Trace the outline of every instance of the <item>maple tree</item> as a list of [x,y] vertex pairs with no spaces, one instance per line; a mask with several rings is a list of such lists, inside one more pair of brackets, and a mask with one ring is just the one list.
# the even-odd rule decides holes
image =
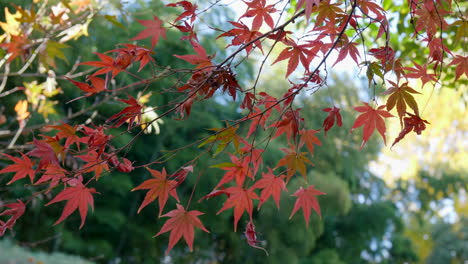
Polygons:
[[[198,28],[205,11],[194,2],[184,1],[168,4],[166,8],[179,13],[166,21],[155,14],[148,20],[135,19],[141,29],[140,33],[128,39],[129,43],[115,43],[116,49],[94,51],[99,60],[77,61],[64,76],[55,76],[58,60],[66,61],[65,42],[86,34],[88,25],[104,6],[90,1],[63,1],[58,4],[37,1],[28,8],[13,5],[5,10],[6,21],[0,24],[4,32],[0,37],[2,77],[0,85],[0,98],[23,92],[27,101],[18,101],[15,110],[19,127],[7,146],[8,150],[14,149],[19,136],[26,131],[28,119],[33,112],[41,114],[48,126],[32,129],[39,132],[29,144],[28,150],[16,155],[2,154],[10,163],[0,170],[0,175],[15,173],[8,184],[19,182],[28,176],[31,184],[44,188],[26,199],[4,205],[0,216],[12,216],[5,222],[0,219],[0,236],[20,220],[28,205],[42,193],[57,193],[46,205],[67,201],[56,224],[65,220],[77,209],[81,219],[80,228],[84,226],[89,206],[93,209],[96,188],[92,187],[99,179],[116,171],[127,173],[145,168],[154,178],[146,180],[131,190],[148,190],[137,212],[158,199],[159,217],[169,217],[156,236],[170,232],[166,255],[182,237],[192,251],[194,238],[194,227],[209,232],[202,223],[204,212],[189,209],[194,194],[225,201],[217,214],[233,209],[234,232],[244,214],[248,217],[244,233],[250,246],[261,249],[255,228],[254,209],[260,210],[271,196],[279,210],[282,197],[293,196],[296,200],[290,218],[301,208],[307,226],[313,210],[320,216],[320,208],[316,196],[326,194],[314,188],[313,178],[308,176],[314,149],[322,145],[316,134],[334,129],[354,130],[363,126],[361,150],[376,130],[386,142],[385,118],[393,117],[392,109],[400,119],[401,131],[395,138],[392,147],[412,131],[420,135],[428,123],[413,96],[429,91],[417,88],[412,79],[420,80],[423,87],[466,81],[468,70],[466,51],[467,5],[454,0],[413,1],[403,4],[408,10],[399,14],[411,30],[405,37],[423,51],[413,56],[394,43],[402,32],[394,32],[394,12],[391,1],[377,2],[369,0],[336,1],[330,0],[300,0],[295,4],[285,1],[252,0],[239,2],[245,8],[227,28],[209,25],[210,29],[218,33],[216,40],[230,42],[222,54],[211,53],[201,40],[206,37]],[[211,134],[194,142],[204,155],[225,156],[225,162],[213,165],[213,170],[220,169],[226,171],[211,193],[197,193],[197,185],[206,175],[199,176],[190,188],[192,194],[188,201],[180,201],[177,195],[178,188],[187,188],[187,178],[196,174],[199,156],[187,161],[171,174],[163,167],[160,171],[149,167],[165,162],[167,157],[162,156],[145,164],[125,157],[126,150],[145,132],[161,123],[162,118],[171,118],[180,122],[190,118],[193,106],[218,96],[238,102],[242,117],[236,120],[226,120],[223,127],[208,128]],[[294,101],[317,92],[327,85],[328,70],[345,63],[357,68],[367,79],[372,95],[367,103],[353,108],[359,113],[351,127],[344,128],[339,102],[323,105],[323,126],[311,128]],[[87,109],[77,111],[60,122],[49,122],[48,117],[53,113],[54,97],[58,95],[57,80],[70,83],[81,94],[68,103],[104,96],[101,101],[114,99],[127,105],[97,122],[74,123],[72,119],[86,114]],[[186,66],[174,69],[156,59],[159,43],[170,40],[170,32],[182,33],[181,41],[185,41],[194,51],[188,54],[173,54],[175,59],[187,62]],[[291,85],[276,97],[258,85],[265,67],[281,67],[283,61],[287,61],[285,75]],[[237,80],[237,67],[253,56],[261,57],[254,84],[247,88]],[[281,149],[284,154],[274,165],[263,164],[262,156],[268,149],[268,142],[283,138],[289,146]],[[38,68],[37,76],[47,78],[45,83],[29,82],[22,87],[6,87],[8,79],[23,74],[34,66]],[[164,104],[153,106],[147,105],[152,92],[162,95],[169,92],[178,95]],[[175,83],[161,91],[151,89],[151,84],[176,75]],[[115,130],[132,137],[122,146],[114,147]],[[177,200],[176,208],[164,214],[169,195]],[[295,191],[287,187],[292,178],[300,178],[301,184]],[[111,23],[122,26],[115,17],[104,15]],[[152,68],[151,76],[140,75],[141,70]],[[384,93],[376,94],[377,86],[387,87]],[[191,146],[182,146],[169,155],[177,155],[180,150]],[[139,66],[136,72],[131,66],[137,62]],[[388,95],[385,104],[377,103]]]

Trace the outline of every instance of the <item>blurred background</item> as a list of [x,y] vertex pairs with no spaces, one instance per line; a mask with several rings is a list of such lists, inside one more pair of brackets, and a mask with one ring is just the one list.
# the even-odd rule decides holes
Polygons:
[[[301,213],[288,220],[295,199],[285,194],[279,211],[271,199],[254,216],[259,238],[270,255],[267,259],[264,252],[249,247],[241,231],[233,232],[232,210],[215,216],[225,200],[218,197],[193,206],[206,214],[200,217],[211,233],[196,232],[194,250],[190,253],[185,243],[178,243],[169,256],[164,256],[169,235],[153,238],[164,222],[158,219],[157,206],[153,203],[136,215],[145,193],[129,191],[151,176],[145,169],[138,169],[128,174],[114,171],[100,179],[94,187],[102,194],[95,197],[95,212],[88,215],[85,227],[78,231],[80,217],[75,213],[63,223],[53,226],[61,213],[62,205],[43,207],[53,196],[49,194],[36,198],[12,231],[8,231],[0,240],[0,263],[290,263],[334,264],[389,263],[467,264],[468,258],[468,205],[467,201],[468,135],[467,86],[455,89],[425,86],[428,91],[416,99],[424,107],[422,117],[431,123],[421,136],[411,134],[392,148],[383,145],[381,140],[374,136],[360,152],[361,133],[348,133],[357,113],[351,108],[372,96],[365,81],[355,77],[354,72],[343,70],[328,73],[327,86],[315,93],[309,92],[300,96],[295,104],[301,108],[308,128],[319,129],[327,114],[320,110],[333,104],[340,106],[344,124],[342,129],[335,127],[325,136],[318,134],[323,146],[317,146],[312,160],[315,166],[309,170],[309,182],[328,195],[319,196],[322,218],[313,213],[307,228]],[[143,28],[132,19],[150,19],[155,13],[164,21],[175,16],[179,9],[163,8],[161,1],[135,1],[129,4],[111,1],[104,16],[95,16],[86,27],[87,33],[61,47],[53,71],[58,76],[66,73],[80,55],[83,62],[97,60],[93,52],[102,52],[116,48],[116,43],[126,43]],[[194,105],[190,117],[183,122],[165,117],[163,124],[138,139],[125,156],[138,164],[144,164],[210,134],[208,129],[225,126],[221,120],[235,120],[242,117],[239,100],[233,103],[220,94],[213,99]],[[77,101],[71,104],[64,103],[82,94],[66,80],[57,80],[53,88],[61,91],[42,100],[42,111],[34,112],[26,125],[31,127],[62,119],[70,111],[78,111],[91,105],[99,96]],[[193,200],[198,200],[214,188],[223,171],[210,166],[226,161],[227,155],[202,156],[195,171],[179,191],[180,200],[187,201],[198,175],[203,176]],[[198,25],[202,44],[221,61],[228,49],[223,48],[229,44],[225,40],[211,41],[220,34],[207,26],[214,24],[223,29],[229,28],[227,21],[235,19],[231,10],[227,7],[208,10]],[[166,40],[160,40],[154,56],[159,65],[167,65],[173,68],[191,67],[183,61],[174,58],[172,54],[192,54],[192,48],[180,39],[180,32],[170,29]],[[0,125],[0,152],[13,153],[6,148],[18,128],[14,107],[18,101],[27,98],[24,93],[12,93],[0,99],[0,114],[4,120]],[[273,95],[280,95],[291,86],[284,77],[286,67],[285,63],[268,69],[257,86]],[[147,106],[166,105],[178,95],[161,91],[177,82],[175,76],[150,84]],[[10,177],[0,177],[0,201],[6,202],[30,195],[37,187],[17,183],[7,186]],[[5,92],[20,86],[31,92],[43,89],[49,79],[30,75],[9,77]],[[236,69],[238,81],[247,88],[254,82],[256,62],[255,55]],[[195,146],[183,150],[164,164],[168,172],[174,172],[200,151]],[[97,123],[120,110],[122,104],[116,101],[107,101],[95,109],[93,118]],[[272,142],[263,157],[265,164],[274,164],[283,156],[279,148],[287,147],[287,141],[279,139]],[[31,5],[30,1],[14,0],[0,3],[0,21],[7,21],[7,11],[14,13],[13,3],[26,8]],[[124,146],[133,136],[115,130],[114,146]],[[388,126],[389,143],[398,135],[400,128],[397,121]],[[33,133],[22,133],[16,144],[21,146],[33,139]],[[132,82],[131,77],[121,75],[116,80],[122,86]],[[69,121],[77,124],[90,118],[91,112]],[[287,189],[294,190],[300,185],[292,179]],[[138,74],[150,78],[151,66]],[[9,164],[6,160],[0,160],[0,169]],[[170,199],[167,208],[173,208],[176,202]],[[242,217],[240,224],[244,227],[247,219]],[[3,33],[10,29],[2,23]],[[137,89],[127,92],[137,95]],[[158,164],[153,169],[163,169]]]

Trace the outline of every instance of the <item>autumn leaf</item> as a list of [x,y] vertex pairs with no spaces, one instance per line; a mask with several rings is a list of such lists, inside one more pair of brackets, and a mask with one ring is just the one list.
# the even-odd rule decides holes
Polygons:
[[49,190],[46,191],[46,194],[51,191],[51,189],[59,184],[61,180],[67,181],[66,177],[67,171],[61,167],[56,165],[49,164],[46,168],[44,173],[43,174],[35,183],[35,185],[38,185],[46,182],[50,182],[49,186]]
[[74,156],[88,163],[83,166],[83,171],[86,172],[94,172],[96,180],[96,181],[100,179],[101,174],[105,171],[109,171],[109,168],[106,160],[103,160],[97,152],[93,150],[83,155],[80,155]]
[[6,229],[12,229],[18,219],[24,214],[26,207],[24,203],[20,200],[19,201],[18,199],[16,203],[12,203],[1,205],[0,204],[0,208],[9,208],[0,213],[0,216],[8,216],[9,214],[10,218],[5,222],[4,223],[1,219],[0,222],[0,237],[4,235]]
[[0,155],[2,155],[10,159],[14,163],[0,170],[0,174],[8,173],[11,172],[15,172],[15,175],[13,177],[7,184],[8,185],[20,179],[24,178],[28,176],[30,179],[31,183],[33,183],[36,171],[33,168],[34,164],[25,154],[21,153],[22,157],[22,160],[21,158],[12,156],[5,153],[1,153]]
[[195,12],[198,6],[195,4],[190,3],[192,2],[186,1],[178,1],[180,2],[172,3],[165,6],[171,7],[175,7],[180,6],[184,8],[184,12],[179,15],[174,21],[175,22],[176,22],[183,19],[187,17],[190,17],[190,22],[193,23],[197,16]]
[[19,100],[15,106],[14,109],[17,114],[17,119],[20,123],[21,124],[25,124],[24,121],[24,120],[28,118],[30,114],[28,111],[28,104],[27,100]]
[[298,12],[303,6],[305,3],[305,13],[307,21],[311,20],[310,19],[311,14],[313,10],[313,8],[319,6],[321,0],[298,0],[296,6],[296,12]]
[[170,195],[179,201],[179,199],[175,188],[178,184],[176,180],[167,180],[167,173],[164,167],[161,172],[148,168],[147,169],[151,174],[154,178],[145,181],[138,186],[132,189],[131,191],[149,189],[142,203],[137,212],[140,213],[141,210],[157,198],[159,197],[159,216],[161,216],[166,203]]
[[316,130],[308,130],[302,129],[304,130],[300,130],[299,133],[301,135],[299,145],[299,146],[303,147],[304,143],[312,156],[314,149],[314,145],[318,145],[320,146],[322,145],[321,142],[315,134],[316,134],[320,131]]
[[317,200],[316,196],[326,194],[314,188],[313,185],[306,188],[301,187],[291,196],[297,196],[296,201],[292,212],[289,219],[291,219],[294,214],[300,209],[304,210],[303,211],[304,218],[306,222],[306,226],[310,225],[309,224],[311,212],[312,209],[317,212],[318,215],[321,216],[320,207]]
[[90,96],[98,93],[105,90],[105,80],[102,79],[94,76],[89,76],[88,79],[90,80],[92,85],[83,82],[79,82],[67,77],[64,77],[68,80],[81,90],[87,94],[84,95],[88,97]]
[[211,59],[215,56],[208,56],[205,49],[199,44],[195,41],[191,41],[191,43],[197,55],[173,55],[178,58],[186,61],[192,64],[197,65],[195,69],[203,69],[207,71],[209,71],[212,64]]
[[240,19],[244,17],[249,17],[247,18],[253,17],[252,26],[252,30],[255,31],[259,30],[264,21],[270,28],[274,29],[274,22],[271,14],[279,11],[272,5],[266,5],[266,0],[253,0],[250,2],[243,1],[248,7],[247,11],[240,17]]
[[340,127],[342,126],[342,118],[340,112],[340,108],[338,108],[334,106],[333,108],[325,108],[321,110],[329,113],[327,117],[325,119],[322,126],[324,128],[325,136],[329,130],[334,126],[334,125],[336,121],[337,126]]
[[52,164],[59,166],[59,162],[55,151],[53,147],[44,140],[38,140],[34,139],[32,144],[36,147],[32,149],[32,150],[25,154],[34,157],[40,158],[39,169],[41,169],[47,167],[47,165]]
[[279,161],[277,166],[276,168],[283,166],[287,166],[287,181],[286,179],[287,183],[291,177],[298,171],[303,175],[303,176],[305,180],[307,176],[306,169],[306,163],[312,165],[314,164],[304,155],[308,154],[306,152],[302,152],[298,153],[295,151],[294,147],[292,147],[287,149],[285,148],[281,149],[282,151],[286,153],[286,155]]
[[267,256],[269,255],[265,248],[261,247],[257,245],[260,241],[257,240],[257,233],[255,230],[255,226],[253,223],[253,221],[249,221],[247,224],[244,234],[247,240],[247,242],[251,247],[259,249],[264,251]]
[[468,56],[466,56],[456,55],[454,59],[451,61],[449,65],[457,65],[456,68],[455,72],[456,76],[456,80],[458,80],[464,73],[466,78],[468,78]]
[[293,140],[297,135],[299,131],[299,128],[304,120],[304,119],[300,117],[300,109],[295,109],[297,110],[289,110],[282,114],[281,118],[282,119],[278,121],[269,126],[277,129],[276,133],[274,134],[273,138],[275,138],[283,134],[284,133],[286,133],[288,141]]
[[238,22],[229,21],[235,28],[223,33],[217,37],[217,39],[223,37],[233,37],[231,43],[226,48],[230,46],[237,46],[246,44],[255,39],[258,39],[251,44],[244,47],[248,55],[251,52],[254,46],[259,48],[263,53],[262,45],[259,37],[262,35],[259,31],[251,31],[244,23]]
[[279,200],[280,200],[281,190],[287,191],[286,185],[284,181],[286,177],[285,175],[280,175],[276,177],[270,168],[267,173],[262,173],[262,179],[256,181],[254,185],[251,187],[253,190],[258,189],[262,189],[260,196],[260,202],[257,208],[260,208],[263,203],[272,196],[279,210],[280,207]]
[[55,135],[60,139],[61,139],[65,138],[66,140],[64,146],[64,148],[69,148],[72,144],[76,144],[77,148],[80,149],[80,143],[84,141],[76,134],[79,128],[79,126],[75,125],[76,126],[71,126],[68,124],[61,122],[61,125],[56,125],[46,126],[60,131]]
[[136,20],[140,23],[147,28],[142,31],[138,34],[138,35],[131,39],[129,40],[138,40],[145,39],[150,37],[151,39],[151,47],[154,48],[158,42],[161,36],[166,39],[166,29],[162,26],[162,22],[158,17],[154,16],[153,15],[153,20]]
[[57,225],[71,215],[74,211],[78,209],[81,219],[81,223],[79,228],[81,229],[84,225],[88,210],[89,205],[94,211],[94,204],[93,193],[99,193],[93,188],[88,188],[81,183],[80,183],[72,187],[68,187],[61,192],[53,199],[45,205],[47,206],[51,204],[63,201],[67,201],[62,213],[60,217],[53,225]]
[[[131,60],[124,60],[120,59],[119,61],[115,60],[110,56],[96,52],[93,52],[102,60],[100,61],[92,61],[80,63],[79,65],[87,65],[102,68],[92,74],[94,75],[93,76],[101,75],[106,73],[111,72],[113,78],[118,74],[123,71],[131,64]],[[99,89],[96,86],[95,89]]]
[[127,122],[130,124],[128,125],[129,129],[135,123],[139,124],[141,121],[142,107],[137,100],[130,95],[128,95],[128,99],[120,99],[118,100],[125,103],[130,106],[125,108],[118,113],[111,116],[108,120],[109,121],[116,119],[118,120],[114,127],[118,127],[122,125],[123,123]]
[[392,94],[388,97],[386,105],[387,111],[391,110],[396,106],[396,107],[400,121],[402,124],[402,119],[405,114],[407,109],[407,105],[417,114],[419,114],[419,111],[417,103],[413,96],[410,94],[421,94],[410,87],[409,87],[407,82],[400,85],[400,86],[390,80],[389,82],[392,86],[383,93],[385,95]]
[[166,222],[158,233],[153,237],[156,237],[162,234],[170,231],[169,244],[165,254],[167,255],[179,240],[183,237],[189,247],[191,253],[193,249],[194,231],[194,226],[208,233],[209,232],[204,226],[198,217],[204,213],[194,210],[190,211],[186,211],[183,205],[177,204],[177,209],[171,211],[166,214],[162,215],[162,217],[171,217]]
[[392,145],[392,147],[405,137],[406,135],[412,131],[414,131],[419,136],[426,127],[427,126],[425,125],[430,123],[426,120],[421,119],[418,115],[414,115],[410,113],[405,113],[410,116],[409,117],[405,117],[404,120],[404,126],[402,130],[397,137]]
[[245,210],[252,220],[253,204],[253,199],[259,199],[259,198],[252,188],[246,189],[242,187],[236,186],[227,188],[224,192],[230,196],[223,205],[223,206],[217,213],[217,215],[226,210],[234,207],[234,230],[236,233],[237,227],[237,223]]
[[376,128],[384,140],[384,144],[386,140],[385,135],[386,128],[384,118],[394,117],[388,111],[383,110],[386,106],[384,105],[380,106],[376,109],[372,108],[368,103],[364,103],[363,102],[364,106],[353,107],[355,110],[362,113],[355,121],[353,126],[350,132],[351,132],[356,128],[363,126],[363,141],[361,145],[360,149],[362,149],[373,133]]
[[288,60],[288,64],[287,68],[286,77],[292,74],[298,66],[300,62],[307,71],[311,61],[316,56],[316,52],[310,49],[313,45],[310,43],[304,44],[300,44],[300,45],[293,41],[289,41],[286,43],[290,46],[286,48],[278,55],[276,60],[272,64],[272,65],[280,61],[284,60]]
[[246,177],[249,177],[253,179],[254,176],[249,164],[248,160],[234,156],[235,155],[230,155],[231,159],[231,163],[226,163],[218,165],[220,166],[215,166],[227,171],[217,185],[215,189],[221,186],[234,180],[238,186],[242,186],[244,182]]
[[426,83],[431,81],[433,82],[437,82],[437,78],[435,73],[428,73],[427,70],[427,64],[422,65],[422,66],[414,62],[413,63],[415,67],[416,68],[406,67],[401,68],[406,71],[408,71],[403,75],[407,78],[410,78],[417,79],[421,80],[423,88]]

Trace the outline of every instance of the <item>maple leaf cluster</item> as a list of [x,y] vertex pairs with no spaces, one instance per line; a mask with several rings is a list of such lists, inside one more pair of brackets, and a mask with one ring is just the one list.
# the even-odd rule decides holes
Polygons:
[[[77,210],[80,216],[80,229],[84,224],[89,208],[93,209],[96,190],[92,184],[114,170],[127,173],[138,167],[146,169],[151,176],[131,191],[147,191],[137,213],[157,201],[159,218],[169,218],[155,236],[170,232],[166,255],[183,238],[192,251],[196,228],[209,233],[199,217],[205,213],[190,209],[192,197],[185,205],[178,197],[177,190],[197,167],[197,157],[170,175],[163,166],[160,170],[149,168],[150,163],[134,166],[132,161],[120,156],[122,148],[116,149],[111,143],[111,131],[129,123],[125,132],[130,133],[140,126],[145,129],[165,115],[180,121],[190,117],[192,106],[222,93],[226,99],[239,100],[239,113],[244,116],[237,120],[226,120],[224,127],[210,128],[210,135],[199,140],[198,147],[215,156],[224,153],[227,161],[211,167],[223,172],[213,190],[199,199],[222,198],[223,204],[217,214],[233,210],[233,230],[237,231],[239,221],[245,214],[248,218],[244,234],[249,245],[262,250],[254,222],[254,211],[259,210],[271,198],[278,209],[292,179],[301,183],[298,189],[288,196],[295,201],[290,218],[301,209],[307,226],[313,211],[321,215],[317,196],[326,194],[309,183],[309,167],[315,165],[310,159],[321,143],[318,134],[343,127],[346,122],[340,114],[340,103],[325,105],[323,126],[312,128],[301,115],[303,110],[294,103],[296,98],[317,92],[326,85],[328,68],[345,63],[355,66],[365,73],[370,87],[380,81],[387,88],[383,94],[373,94],[371,100],[353,108],[359,113],[349,131],[362,127],[362,149],[376,130],[386,143],[386,119],[395,116],[389,111],[396,111],[402,129],[392,146],[399,142],[410,132],[421,133],[429,122],[422,118],[415,95],[421,94],[414,88],[413,79],[422,81],[422,86],[439,83],[442,66],[453,67],[455,80],[468,76],[468,57],[449,49],[442,33],[450,27],[456,27],[456,43],[466,39],[466,18],[457,16],[451,25],[447,22],[453,13],[451,1],[413,1],[409,3],[415,40],[422,42],[426,50],[425,61],[410,61],[390,46],[391,23],[379,2],[368,0],[339,1],[327,0],[300,0],[295,4],[285,1],[252,0],[243,2],[245,10],[236,21],[229,21],[228,29],[208,28],[221,32],[216,38],[227,40],[226,56],[221,58],[200,43],[203,36],[198,36],[200,15],[206,12],[190,1],[180,1],[166,6],[179,12],[172,22],[154,14],[149,20],[135,20],[144,28],[127,43],[117,44],[115,49],[94,53],[100,60],[77,63],[75,67],[86,66],[89,74],[81,81],[76,80],[84,74],[62,76],[84,93],[70,102],[87,97],[100,96],[126,104],[120,111],[107,118],[103,125],[74,125],[63,123],[45,126],[53,136],[40,135],[30,143],[31,151],[14,156],[5,153],[1,156],[13,163],[1,169],[0,174],[13,174],[7,185],[26,179],[35,186],[45,186],[43,192],[48,193],[57,188],[61,190],[45,205],[66,202],[61,215],[55,224],[61,223]],[[0,63],[8,66],[15,60],[35,59],[31,53],[41,54],[41,63],[56,67],[54,57],[63,58],[63,53],[57,51],[44,54],[45,50],[60,50],[61,44],[75,37],[66,27],[70,22],[67,13],[72,11],[78,14],[88,8],[79,1],[72,1],[73,10],[49,13],[47,20],[54,26],[43,30],[59,28],[64,31],[55,33],[63,38],[56,42],[45,39],[42,45],[33,40],[32,30],[24,30],[26,25],[41,27],[35,12],[16,7],[17,14],[6,13],[7,23],[0,24],[6,34],[0,36],[0,47],[8,54]],[[143,123],[147,99],[141,93],[160,78],[175,75],[177,80],[167,91],[178,94],[177,98],[162,106],[163,114]],[[154,58],[160,44],[167,39],[169,31],[179,32],[182,40],[194,50],[188,54],[173,54],[174,58],[186,64],[189,68],[171,69]],[[277,67],[285,62],[285,77],[291,85],[276,97],[266,89],[256,89],[263,67]],[[250,88],[238,81],[236,69],[247,57],[261,55],[264,59],[259,63],[257,80]],[[24,214],[28,202],[19,201],[1,205],[1,216],[8,216],[6,221],[0,220],[0,236]],[[45,92],[35,94],[24,88],[28,101],[19,101],[15,109],[19,126],[24,128],[32,110],[40,105],[37,98]],[[288,144],[280,150],[285,154],[273,165],[268,166],[263,162],[264,142],[281,139]],[[150,66],[156,73],[145,80],[137,74]],[[119,87],[121,75],[137,80],[131,84]],[[304,25],[303,35],[291,26],[297,21]],[[177,208],[165,212],[167,202],[173,198]],[[388,96],[384,104],[377,105],[377,96]],[[372,27],[378,28],[373,36],[362,33]],[[121,94],[135,88],[140,95]],[[136,41],[149,41],[150,45],[135,45]],[[331,54],[336,54],[336,60],[329,64]],[[129,144],[141,136],[138,131]],[[80,165],[72,170],[69,162]],[[132,71],[133,64],[139,64],[138,70]],[[87,29],[80,29],[81,34],[87,34]]]

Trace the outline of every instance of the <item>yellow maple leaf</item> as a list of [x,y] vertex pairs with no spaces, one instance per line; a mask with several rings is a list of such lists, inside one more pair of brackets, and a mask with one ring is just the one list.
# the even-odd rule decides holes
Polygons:
[[21,100],[17,102],[14,109],[17,114],[17,120],[21,122],[22,121],[29,117],[30,113],[28,111],[28,104],[27,100]]
[[22,17],[20,12],[16,12],[13,14],[10,13],[8,8],[6,6],[5,8],[5,22],[0,22],[0,26],[7,34],[11,36],[12,35],[18,36],[21,32],[20,23],[18,20]]

